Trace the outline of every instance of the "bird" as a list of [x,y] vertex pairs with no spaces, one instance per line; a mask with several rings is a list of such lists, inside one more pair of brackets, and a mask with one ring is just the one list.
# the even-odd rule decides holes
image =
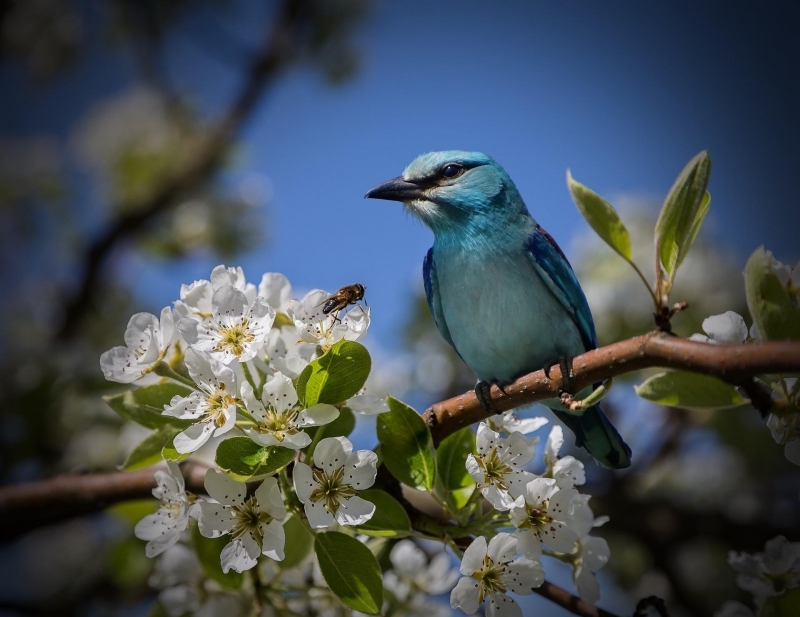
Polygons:
[[[510,176],[491,156],[478,152],[452,150],[426,153],[415,158],[398,177],[379,184],[367,192],[365,198],[397,201],[432,230],[435,239],[423,262],[423,277],[428,306],[440,333],[477,377],[476,394],[484,407],[496,411],[488,394],[491,383],[501,388],[528,373],[548,368],[599,346],[590,307],[569,262],[553,238],[534,220]],[[576,445],[585,448],[601,466],[615,470],[631,466],[631,451],[598,404],[590,407],[580,414],[571,413],[551,400],[547,405],[576,436]]]

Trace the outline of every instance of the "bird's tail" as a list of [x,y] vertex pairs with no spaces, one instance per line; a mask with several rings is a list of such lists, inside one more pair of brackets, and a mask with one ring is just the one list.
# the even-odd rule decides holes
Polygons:
[[598,404],[591,407],[580,415],[571,414],[564,411],[553,409],[557,417],[575,434],[577,446],[582,447],[588,451],[601,466],[612,469],[621,469],[631,466],[631,450],[611,423]]

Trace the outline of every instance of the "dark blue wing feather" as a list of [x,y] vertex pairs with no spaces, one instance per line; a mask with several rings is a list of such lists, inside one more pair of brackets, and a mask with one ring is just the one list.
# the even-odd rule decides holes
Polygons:
[[438,285],[433,254],[433,247],[426,254],[423,264],[423,275],[425,292],[429,308],[439,332],[448,343],[455,348],[448,328],[445,321],[438,289]]
[[590,309],[579,283],[567,259],[553,238],[541,227],[537,224],[534,231],[526,246],[530,254],[534,266],[550,290],[559,300],[571,316],[578,328],[586,350],[594,349],[598,346],[596,333]]

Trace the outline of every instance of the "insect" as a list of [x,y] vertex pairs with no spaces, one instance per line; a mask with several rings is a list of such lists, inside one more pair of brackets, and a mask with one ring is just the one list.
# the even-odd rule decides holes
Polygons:
[[323,314],[337,313],[341,310],[347,308],[350,304],[355,304],[359,301],[364,299],[366,287],[358,282],[354,284],[345,286],[341,288],[329,298],[325,302],[322,310]]

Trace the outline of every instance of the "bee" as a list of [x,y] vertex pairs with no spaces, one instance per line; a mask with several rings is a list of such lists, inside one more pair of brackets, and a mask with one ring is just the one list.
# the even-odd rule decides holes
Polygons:
[[337,313],[343,309],[364,299],[366,287],[358,282],[354,284],[345,286],[341,288],[329,298],[325,302],[322,310],[323,314],[327,315],[331,313]]

